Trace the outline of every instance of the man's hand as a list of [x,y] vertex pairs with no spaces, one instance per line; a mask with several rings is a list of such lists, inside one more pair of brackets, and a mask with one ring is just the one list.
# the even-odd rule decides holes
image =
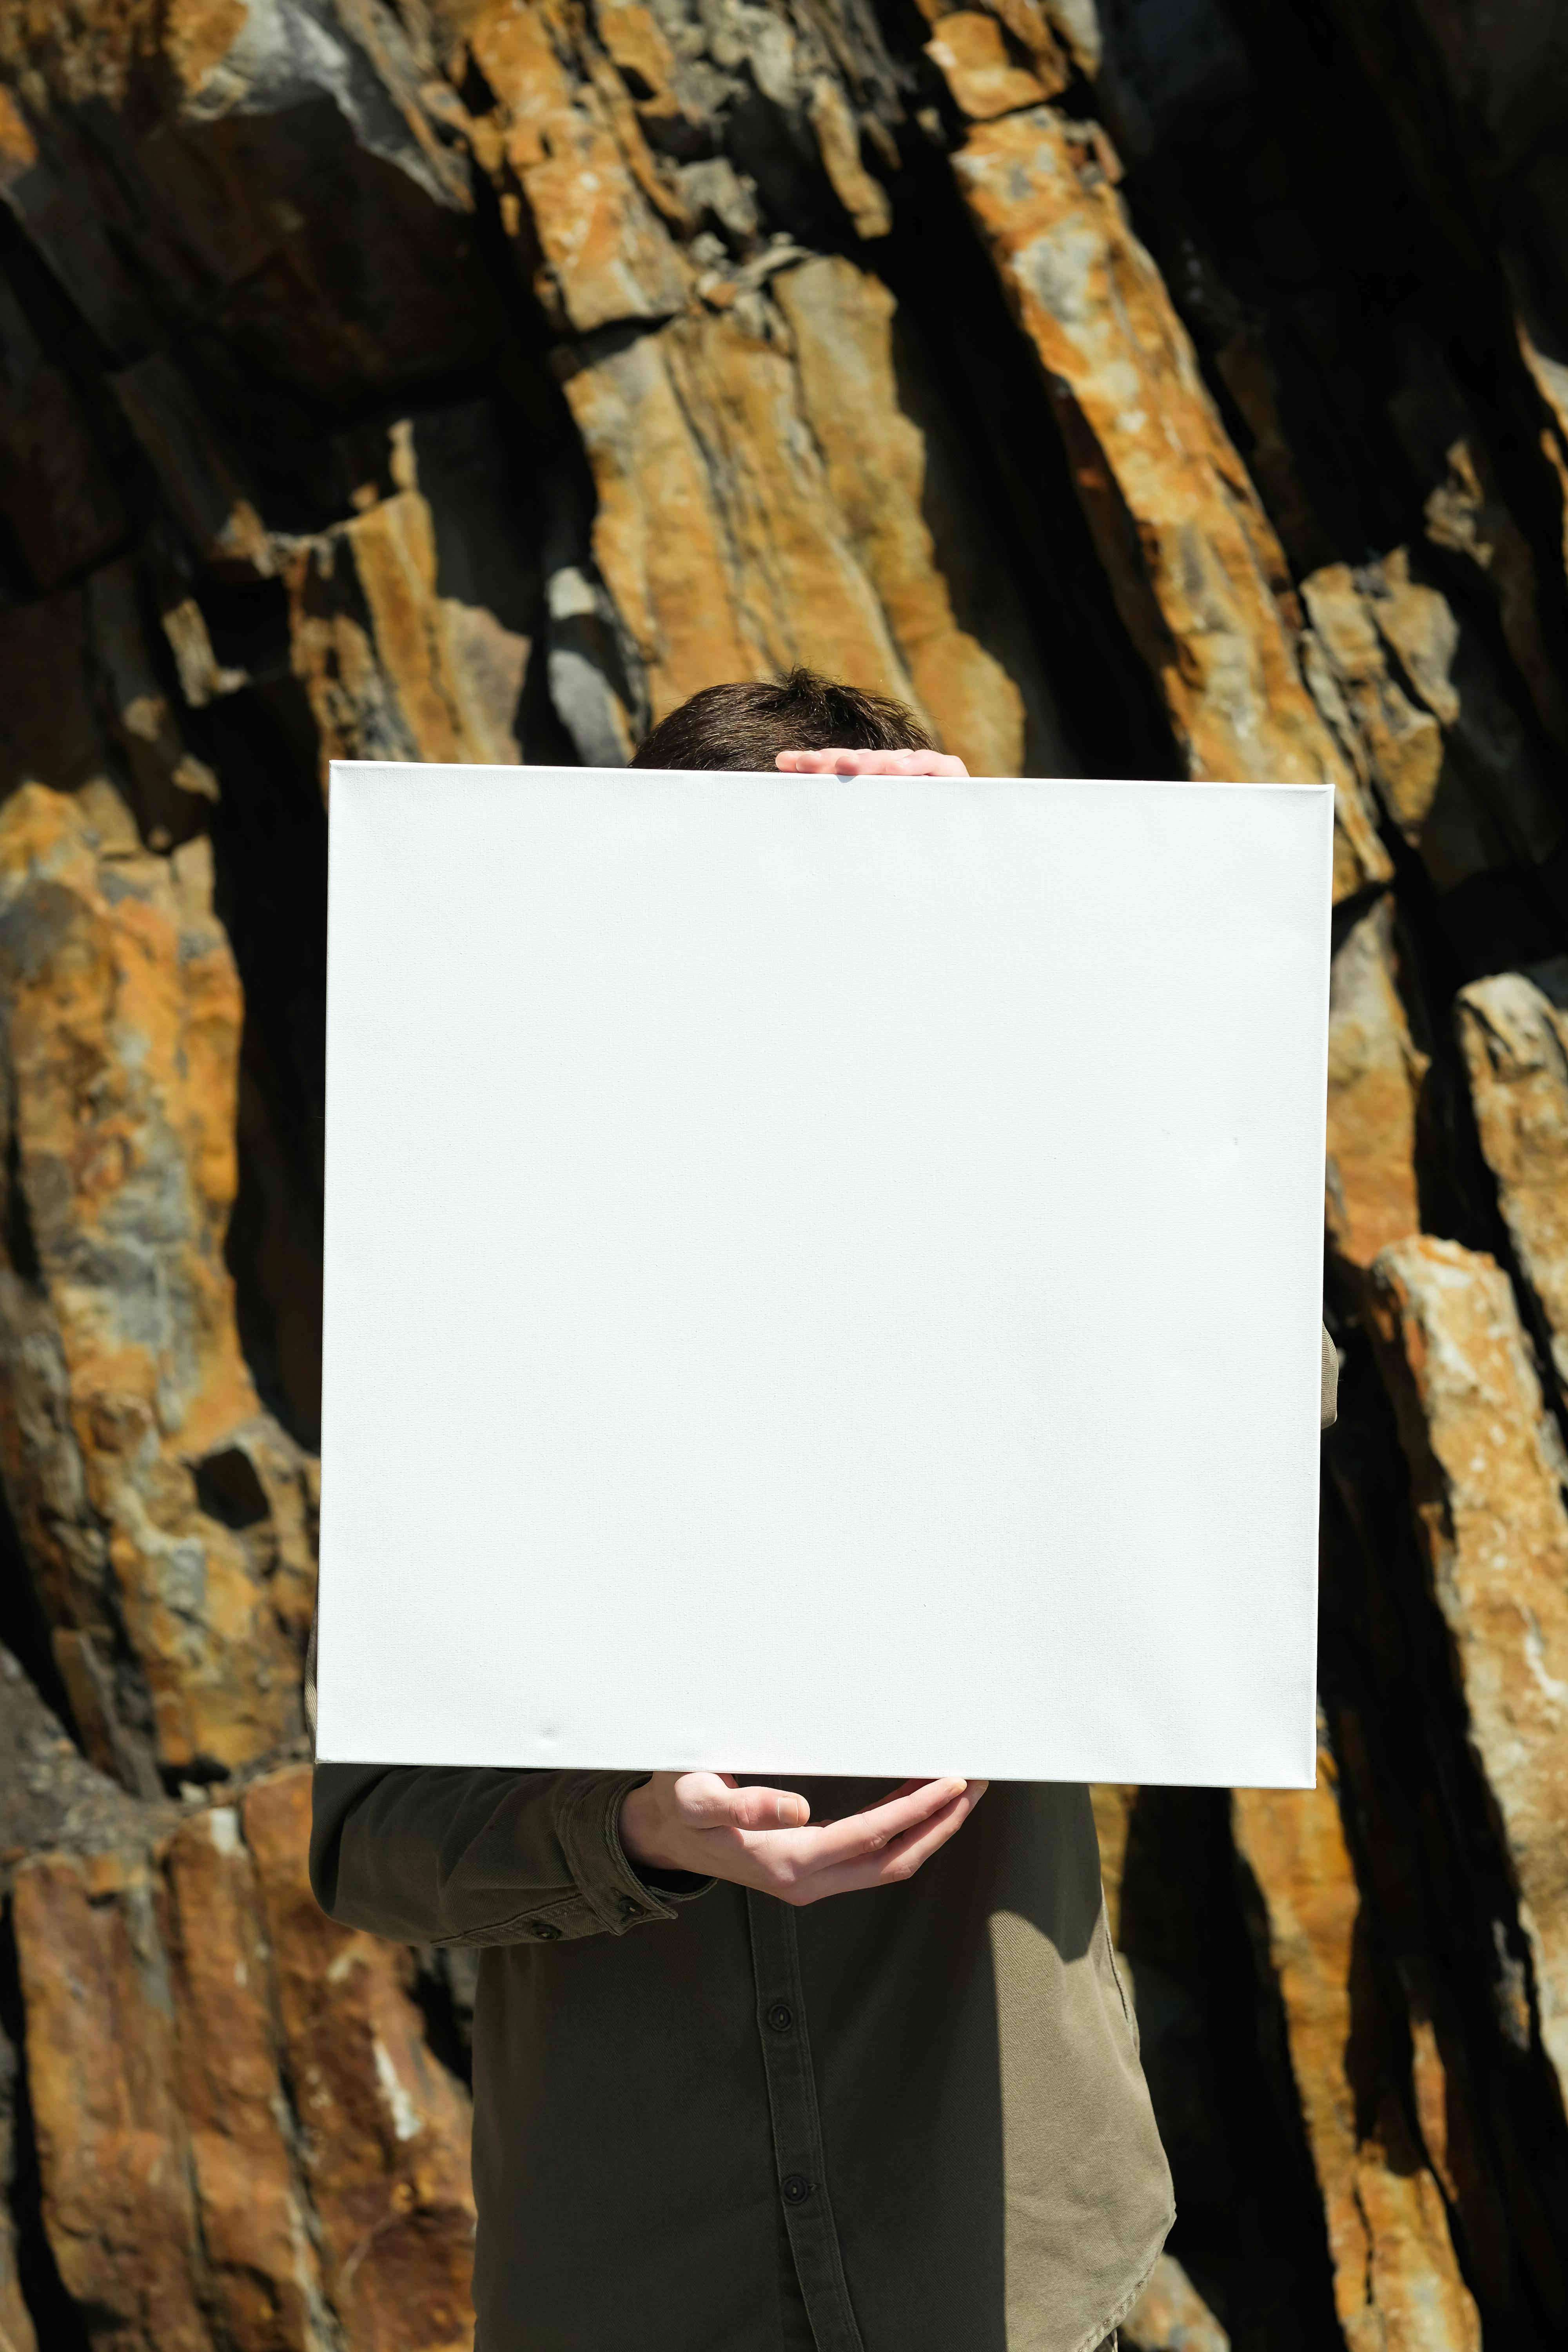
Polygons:
[[953,1835],[985,1792],[986,1781],[950,1779],[906,1782],[866,1810],[828,1824],[810,1825],[807,1800],[796,1793],[766,1787],[739,1788],[732,1774],[658,1772],[623,1801],[620,1841],[630,1861],[653,1868],[688,1872],[763,1891],[796,1907],[828,1895],[903,1883]]
[[776,754],[776,768],[782,772],[806,774],[925,776],[966,777],[969,772],[961,758],[931,751],[910,750],[891,751],[825,749],[784,751]]

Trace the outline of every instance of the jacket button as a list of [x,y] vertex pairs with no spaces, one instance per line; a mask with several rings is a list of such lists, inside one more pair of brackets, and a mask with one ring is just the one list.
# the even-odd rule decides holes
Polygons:
[[785,2177],[781,2184],[784,2200],[791,2205],[799,2205],[809,2200],[813,2193],[814,2185],[804,2177],[797,2174]]
[[619,1907],[623,1916],[629,1918],[642,1916],[643,1906],[628,1895],[623,1895],[619,1898]]
[[551,1941],[560,1939],[561,1929],[548,1922],[541,1921],[534,1924],[531,1932],[537,1940]]
[[794,2021],[793,2011],[787,2003],[780,2001],[772,2005],[766,2011],[766,2021],[770,2029],[780,2034],[791,2030]]

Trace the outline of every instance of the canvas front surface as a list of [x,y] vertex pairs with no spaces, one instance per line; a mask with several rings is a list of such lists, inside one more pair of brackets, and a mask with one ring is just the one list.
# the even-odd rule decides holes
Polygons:
[[1289,1785],[1312,1780],[1321,1220],[1331,797],[1328,788],[749,776],[340,763],[332,770],[320,1753],[342,1760]]

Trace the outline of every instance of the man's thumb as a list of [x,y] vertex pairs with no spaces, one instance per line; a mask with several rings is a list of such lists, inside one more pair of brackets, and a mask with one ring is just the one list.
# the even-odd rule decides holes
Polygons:
[[805,1797],[795,1792],[767,1787],[734,1788],[721,1786],[705,1789],[700,1801],[702,1826],[730,1825],[757,1832],[804,1826],[810,1819],[810,1808]]

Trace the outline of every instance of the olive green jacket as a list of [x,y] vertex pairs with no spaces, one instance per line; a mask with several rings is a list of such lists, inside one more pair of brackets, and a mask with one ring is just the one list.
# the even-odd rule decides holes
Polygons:
[[[622,1799],[645,1775],[318,1766],[311,1879],[323,1907],[340,1920],[404,1942],[482,1945],[474,2032],[477,2352],[1089,2352],[1132,2307],[1173,2220],[1171,2183],[1138,2059],[1136,2025],[1110,1952],[1088,1790],[1053,1784],[995,1784],[959,1833],[907,1885],[795,1908],[725,1884],[650,1884],[626,1862],[616,1835]],[[805,1780],[816,1819],[856,1809],[884,1784]]]
[[[638,1875],[616,1834],[622,1800],[645,1774],[318,1766],[310,1874],[320,1902],[336,1919],[405,1943],[482,1946],[474,2033],[478,2352],[1091,2352],[1132,2308],[1173,2220],[1172,2187],[1139,2061],[1137,2028],[1109,1940],[1089,1796],[1082,1786],[997,1783],[957,1835],[907,1885],[795,1908],[730,1885]],[[816,1820],[858,1809],[883,1784],[805,1780]],[[1322,1423],[1332,1420],[1337,1359],[1324,1335]]]

